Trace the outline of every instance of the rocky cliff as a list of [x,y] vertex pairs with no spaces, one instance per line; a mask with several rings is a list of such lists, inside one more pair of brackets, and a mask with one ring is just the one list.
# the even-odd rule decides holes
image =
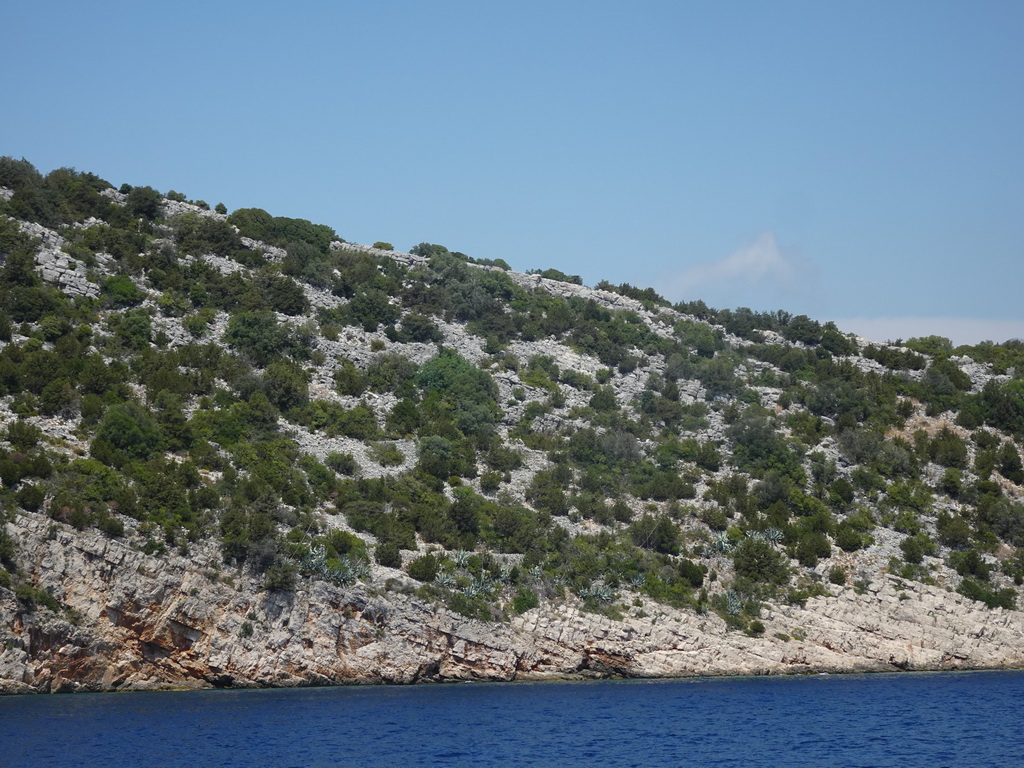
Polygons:
[[361,585],[345,588],[314,580],[294,592],[266,592],[252,579],[222,572],[219,553],[210,547],[190,557],[150,557],[103,535],[56,530],[45,516],[25,514],[8,530],[34,558],[27,566],[36,582],[69,608],[60,615],[40,606],[28,609],[8,590],[0,588],[0,620],[4,649],[0,657],[0,692],[15,693],[233,686],[284,686],[620,676],[637,677],[1003,668],[1024,666],[1024,612],[988,608],[945,590],[887,576],[859,590],[832,585],[828,595],[810,598],[805,605],[775,607],[764,617],[765,635],[756,638],[729,629],[717,615],[675,610],[647,601],[619,619],[583,611],[574,597],[548,601],[506,623],[472,620],[404,593],[398,585],[384,591]]

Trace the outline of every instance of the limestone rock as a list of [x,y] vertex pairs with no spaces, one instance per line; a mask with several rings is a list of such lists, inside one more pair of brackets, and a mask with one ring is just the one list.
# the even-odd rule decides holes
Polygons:
[[503,680],[619,676],[642,677],[1018,667],[1024,665],[1024,613],[993,610],[938,588],[886,578],[861,594],[842,587],[803,606],[776,606],[765,620],[765,635],[753,638],[728,629],[720,618],[651,604],[653,617],[633,608],[621,621],[584,612],[575,597],[546,602],[507,623],[480,622],[371,582],[344,588],[304,579],[293,593],[265,592],[249,575],[224,568],[215,547],[199,546],[191,557],[172,555],[158,559],[133,549],[129,542],[63,528],[41,515],[22,514],[7,530],[33,558],[23,566],[34,582],[70,609],[64,616],[19,602],[9,590],[0,588],[0,626],[4,626],[0,659],[0,693],[228,686],[289,686],[322,684],[464,680]]

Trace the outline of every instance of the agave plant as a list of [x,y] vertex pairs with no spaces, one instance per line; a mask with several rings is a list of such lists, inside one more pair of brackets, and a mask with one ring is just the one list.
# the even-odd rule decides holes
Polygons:
[[352,566],[356,578],[362,580],[366,580],[370,578],[371,574],[371,570],[369,564],[365,561],[359,560]]
[[352,568],[344,564],[337,568],[328,570],[327,576],[329,580],[341,586],[347,586],[355,582],[356,576]]
[[322,574],[326,568],[326,549],[321,543],[312,547],[308,553],[302,558],[302,566],[307,569],[315,573]]
[[490,595],[493,587],[492,583],[487,579],[486,575],[483,574],[470,580],[470,581],[463,590],[464,595],[471,598],[478,597],[485,597]]
[[726,609],[729,614],[735,616],[739,615],[742,611],[743,607],[743,603],[739,595],[733,590],[731,589],[726,592]]
[[498,579],[500,583],[508,583],[510,580],[514,566],[509,563],[503,563],[500,568]]
[[630,580],[630,585],[636,589],[641,589],[645,586],[646,582],[646,573],[641,572],[634,575]]
[[443,571],[438,573],[435,579],[435,583],[443,588],[450,588],[456,585],[456,580],[453,574]]
[[589,586],[584,588],[579,592],[579,596],[585,600],[592,598],[602,602],[610,602],[614,597],[614,592],[610,586],[603,584],[594,583]]
[[452,561],[457,568],[465,568],[470,557],[470,553],[464,550],[457,550],[452,556]]
[[714,540],[714,547],[717,552],[726,553],[730,552],[733,548],[733,543],[726,532],[722,531],[717,534]]
[[764,530],[764,534],[765,540],[774,545],[778,545],[782,542],[784,535],[782,531],[774,527],[770,527]]

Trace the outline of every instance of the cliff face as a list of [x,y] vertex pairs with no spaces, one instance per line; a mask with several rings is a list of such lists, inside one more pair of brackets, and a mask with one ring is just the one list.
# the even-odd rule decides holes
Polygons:
[[248,577],[223,575],[217,550],[211,546],[186,559],[176,555],[153,558],[97,533],[55,528],[44,515],[24,514],[7,529],[33,561],[22,563],[26,572],[67,608],[61,617],[45,608],[28,609],[8,590],[0,588],[0,620],[5,648],[0,655],[0,691],[6,693],[228,686],[277,686],[465,680],[519,680],[555,677],[730,675],[1016,667],[1024,666],[1024,612],[993,610],[942,589],[884,576],[861,593],[832,585],[830,595],[809,599],[804,607],[778,606],[766,614],[764,636],[754,638],[729,629],[717,615],[678,611],[652,603],[618,620],[582,611],[576,598],[548,601],[504,624],[474,621],[396,590],[380,590],[361,585],[344,588],[309,579],[293,593],[265,592]]

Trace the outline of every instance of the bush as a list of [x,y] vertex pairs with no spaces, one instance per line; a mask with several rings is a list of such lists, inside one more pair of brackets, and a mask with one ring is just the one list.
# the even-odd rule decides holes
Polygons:
[[145,299],[145,295],[128,276],[114,275],[106,279],[103,284],[102,291],[105,303],[109,306],[116,309],[134,306],[140,303]]
[[986,584],[981,583],[969,577],[964,577],[958,591],[970,599],[981,602],[990,608],[1000,607],[1007,610],[1014,610],[1016,606],[1016,592],[1011,587],[997,590]]
[[685,558],[678,563],[677,569],[681,578],[694,589],[702,588],[707,568]]
[[42,504],[45,498],[45,493],[43,489],[36,485],[25,483],[17,492],[16,497],[18,504],[23,508],[30,511],[37,511]]
[[746,538],[733,550],[733,560],[737,575],[745,577],[757,582],[765,582],[777,584],[783,584],[788,580],[789,572],[784,555],[777,551],[769,542],[756,538]]
[[375,553],[376,562],[382,566],[394,568],[400,568],[402,564],[401,554],[397,544],[390,541],[385,541],[378,544]]
[[224,339],[227,344],[251,357],[254,363],[259,366],[265,366],[273,360],[291,351],[291,339],[288,327],[280,325],[272,312],[266,311],[251,312],[241,311],[230,316]]
[[382,466],[399,466],[405,462],[405,456],[394,444],[385,442],[371,444],[367,455],[374,461]]
[[812,568],[816,566],[820,558],[828,558],[831,554],[831,546],[825,534],[818,532],[811,532],[801,537],[795,549],[796,559],[805,567]]
[[928,444],[927,450],[930,460],[946,467],[965,468],[967,464],[967,448],[963,440],[955,433],[947,427],[943,427]]
[[830,568],[828,576],[830,583],[842,586],[846,584],[847,578],[847,574],[846,569],[838,565]]
[[358,470],[358,465],[355,459],[350,453],[331,452],[326,456],[325,461],[326,466],[339,474],[352,476],[356,474]]
[[498,490],[501,484],[502,476],[499,472],[493,471],[487,471],[482,474],[480,478],[480,486],[482,491],[488,494]]
[[31,585],[22,583],[16,586],[15,591],[15,597],[31,608],[37,605],[43,606],[56,613],[60,612],[61,607],[58,601],[44,589],[31,587]]
[[120,538],[124,536],[125,530],[124,524],[117,518],[104,513],[96,520],[96,527],[107,536],[113,538]]
[[100,423],[91,447],[92,455],[107,464],[119,467],[128,460],[146,460],[158,449],[161,439],[158,425],[147,410],[135,402],[112,405],[106,412]]
[[124,207],[134,218],[141,218],[151,221],[159,217],[164,197],[156,190],[147,186],[134,187],[128,192]]
[[678,526],[665,516],[656,517],[647,514],[630,526],[629,531],[634,543],[639,546],[664,554],[678,554],[681,542]]
[[520,588],[512,602],[512,611],[517,614],[521,614],[531,609],[538,607],[539,603],[539,599],[537,593],[528,588]]
[[949,564],[963,577],[974,577],[981,581],[987,582],[990,578],[991,568],[974,548],[965,551],[951,552],[949,556]]
[[10,423],[7,430],[7,439],[17,451],[29,451],[36,447],[42,437],[42,431],[36,426],[27,421],[21,419]]
[[409,576],[419,581],[426,583],[432,582],[436,578],[440,564],[438,558],[432,553],[427,553],[411,561],[406,569]]
[[942,544],[956,550],[968,549],[972,537],[970,525],[964,518],[958,515],[950,515],[944,512],[940,512],[937,519],[937,527],[939,539]]
[[841,549],[846,552],[853,552],[865,546],[866,542],[866,537],[855,529],[849,522],[844,520],[837,526],[835,536],[835,543]]
[[925,534],[919,533],[912,536],[908,536],[901,542],[900,546],[903,553],[904,559],[908,564],[917,565],[923,562],[924,555],[933,555],[935,550],[934,544]]
[[298,570],[297,566],[293,563],[279,561],[270,566],[266,571],[263,586],[266,591],[293,591],[295,587]]

